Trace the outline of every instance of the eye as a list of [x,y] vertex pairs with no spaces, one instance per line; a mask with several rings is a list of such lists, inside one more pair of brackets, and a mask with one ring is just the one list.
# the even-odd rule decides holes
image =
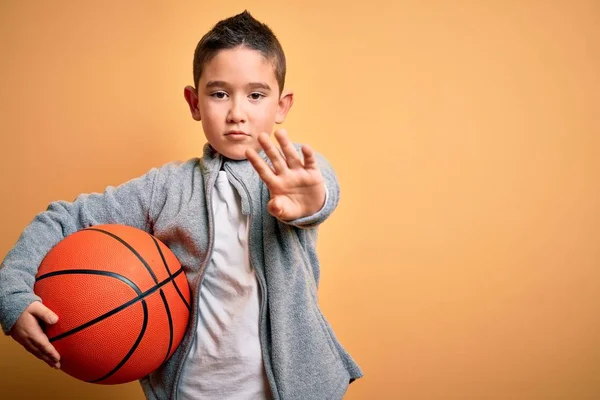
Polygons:
[[219,99],[224,99],[227,95],[227,93],[223,91],[218,91],[213,93],[209,96]]
[[253,101],[254,100],[258,100],[263,97],[265,97],[265,95],[261,93],[257,92],[253,92],[255,93],[251,93],[250,95]]

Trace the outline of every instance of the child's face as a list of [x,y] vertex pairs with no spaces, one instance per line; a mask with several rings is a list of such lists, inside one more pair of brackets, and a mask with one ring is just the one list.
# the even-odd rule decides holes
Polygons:
[[184,93],[194,119],[202,122],[203,130],[208,141],[217,152],[231,159],[239,160],[246,159],[245,152],[250,147],[259,152],[261,148],[257,138],[262,131],[271,134],[275,123],[282,123],[293,102],[293,92],[285,91],[280,96],[273,63],[265,59],[259,51],[241,47],[219,51],[215,57],[205,65],[199,82],[197,92],[190,86],[186,87]]

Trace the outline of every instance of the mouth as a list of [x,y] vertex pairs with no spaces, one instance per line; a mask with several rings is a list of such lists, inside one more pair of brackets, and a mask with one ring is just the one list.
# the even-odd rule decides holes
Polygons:
[[232,130],[228,132],[227,131],[226,136],[232,135],[233,136],[250,136],[250,135],[242,131]]

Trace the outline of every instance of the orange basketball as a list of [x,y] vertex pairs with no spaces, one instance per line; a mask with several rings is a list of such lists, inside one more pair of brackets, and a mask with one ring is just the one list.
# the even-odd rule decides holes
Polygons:
[[61,356],[61,370],[82,381],[101,384],[119,384],[139,379],[154,371],[173,354],[185,334],[190,312],[190,293],[187,279],[177,258],[164,244],[151,235],[136,228],[114,224],[90,227],[71,234],[56,245],[41,262],[33,291],[42,298],[43,303],[59,316],[58,323],[44,327],[46,334]]

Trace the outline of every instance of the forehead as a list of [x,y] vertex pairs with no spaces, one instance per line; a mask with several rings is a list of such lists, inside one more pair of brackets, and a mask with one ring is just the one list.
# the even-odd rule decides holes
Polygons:
[[274,63],[266,58],[257,50],[250,49],[245,47],[237,47],[239,48],[221,50],[208,62],[205,64],[200,81],[206,82],[216,80],[224,81],[232,83],[242,83],[252,81],[276,81]]

